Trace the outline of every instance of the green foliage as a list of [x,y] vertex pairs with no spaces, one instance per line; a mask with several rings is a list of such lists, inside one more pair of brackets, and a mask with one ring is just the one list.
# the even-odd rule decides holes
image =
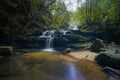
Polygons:
[[70,46],[76,49],[80,49],[81,50],[91,48],[89,47],[93,44],[91,43],[80,43],[76,44],[73,44]]
[[66,7],[64,2],[59,1],[55,1],[57,2],[50,7],[50,8],[52,16],[51,17],[51,23],[50,21],[51,24],[49,26],[57,28],[60,28],[64,26],[67,26],[69,21],[69,14]]
[[87,38],[81,35],[79,35],[73,34],[69,36],[69,40],[73,43],[85,42],[87,39]]
[[1,0],[0,3],[0,36],[1,40],[0,41],[2,42],[6,39],[9,43],[15,39],[19,37],[23,37],[31,35],[37,31],[41,32],[42,31],[46,29],[58,28],[62,28],[60,27],[68,25],[69,19],[68,11],[67,10],[65,5],[62,1],[52,0],[19,0],[15,1],[11,0]]
[[71,21],[70,24],[73,20],[74,22],[72,23],[76,22],[76,24],[84,26],[86,29],[86,27],[91,30],[91,29],[94,30],[99,30],[100,32],[107,33],[106,37],[110,36],[108,37],[112,38],[110,39],[117,42],[120,42],[119,34],[120,34],[120,10],[119,12],[120,6],[120,1],[118,0],[86,0],[86,2],[78,8],[76,12],[72,14],[74,15],[71,17]]
[[90,23],[95,24],[103,24],[101,23],[105,21],[103,20],[110,20],[111,23],[118,23],[120,19],[120,15],[118,14],[120,14],[119,10],[120,6],[120,1],[118,0],[113,0],[115,1],[111,0],[86,0],[86,3],[77,9],[77,10],[74,15],[75,15],[75,18],[74,19],[83,25],[86,25]]

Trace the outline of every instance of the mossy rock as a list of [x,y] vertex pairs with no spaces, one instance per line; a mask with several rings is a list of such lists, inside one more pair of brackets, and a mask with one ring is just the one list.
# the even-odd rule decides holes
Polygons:
[[0,46],[0,55],[4,55],[5,56],[13,54],[13,47],[11,46]]
[[70,42],[71,43],[85,42],[87,41],[87,38],[81,35],[71,34],[73,35],[67,36],[66,37]]
[[91,48],[91,51],[96,52],[100,52],[103,47],[104,49],[104,45],[102,40],[100,39],[96,39],[91,46],[90,50]]
[[116,49],[115,52],[116,54],[120,54],[120,49]]
[[63,52],[63,54],[67,54],[68,53],[72,51],[70,50],[72,49],[68,48]]

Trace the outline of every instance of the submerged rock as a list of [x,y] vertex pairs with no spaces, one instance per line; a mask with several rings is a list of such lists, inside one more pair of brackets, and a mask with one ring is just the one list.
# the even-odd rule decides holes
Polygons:
[[104,67],[104,71],[109,75],[115,78],[116,78],[120,79],[120,70],[118,70],[108,67]]

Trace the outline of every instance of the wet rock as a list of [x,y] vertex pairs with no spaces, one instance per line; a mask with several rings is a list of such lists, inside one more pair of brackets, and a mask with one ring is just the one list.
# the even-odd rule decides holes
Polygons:
[[100,52],[102,47],[103,49],[104,47],[104,45],[102,40],[100,39],[96,39],[91,46],[90,50],[91,48],[91,51],[96,52]]
[[67,48],[63,53],[64,54],[66,54],[72,51],[71,48]]
[[107,53],[103,54],[105,53],[102,53],[95,58],[95,59],[98,64],[104,67],[108,66],[109,67],[120,70],[120,58],[117,58],[119,55],[115,57],[112,56],[114,55],[111,56]]
[[11,46],[0,46],[0,55],[5,56],[12,55],[13,53],[13,47]]
[[116,78],[120,79],[120,70],[115,69],[108,67],[104,67],[104,69],[105,73],[106,73],[111,76],[115,78]]

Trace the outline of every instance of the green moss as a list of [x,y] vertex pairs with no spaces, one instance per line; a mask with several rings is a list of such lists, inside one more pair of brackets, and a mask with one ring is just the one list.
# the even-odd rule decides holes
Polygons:
[[104,47],[104,45],[102,40],[100,39],[96,39],[91,46],[91,51],[96,52],[100,52],[102,47],[103,49]]
[[13,47],[11,46],[0,46],[1,49],[4,48],[10,49],[9,50],[12,54],[13,52]]
[[0,46],[0,55],[4,55],[5,56],[13,54],[13,47],[11,46]]
[[71,46],[78,49],[89,48],[91,48],[89,47],[93,44],[91,43],[83,43],[81,44],[72,44]]

